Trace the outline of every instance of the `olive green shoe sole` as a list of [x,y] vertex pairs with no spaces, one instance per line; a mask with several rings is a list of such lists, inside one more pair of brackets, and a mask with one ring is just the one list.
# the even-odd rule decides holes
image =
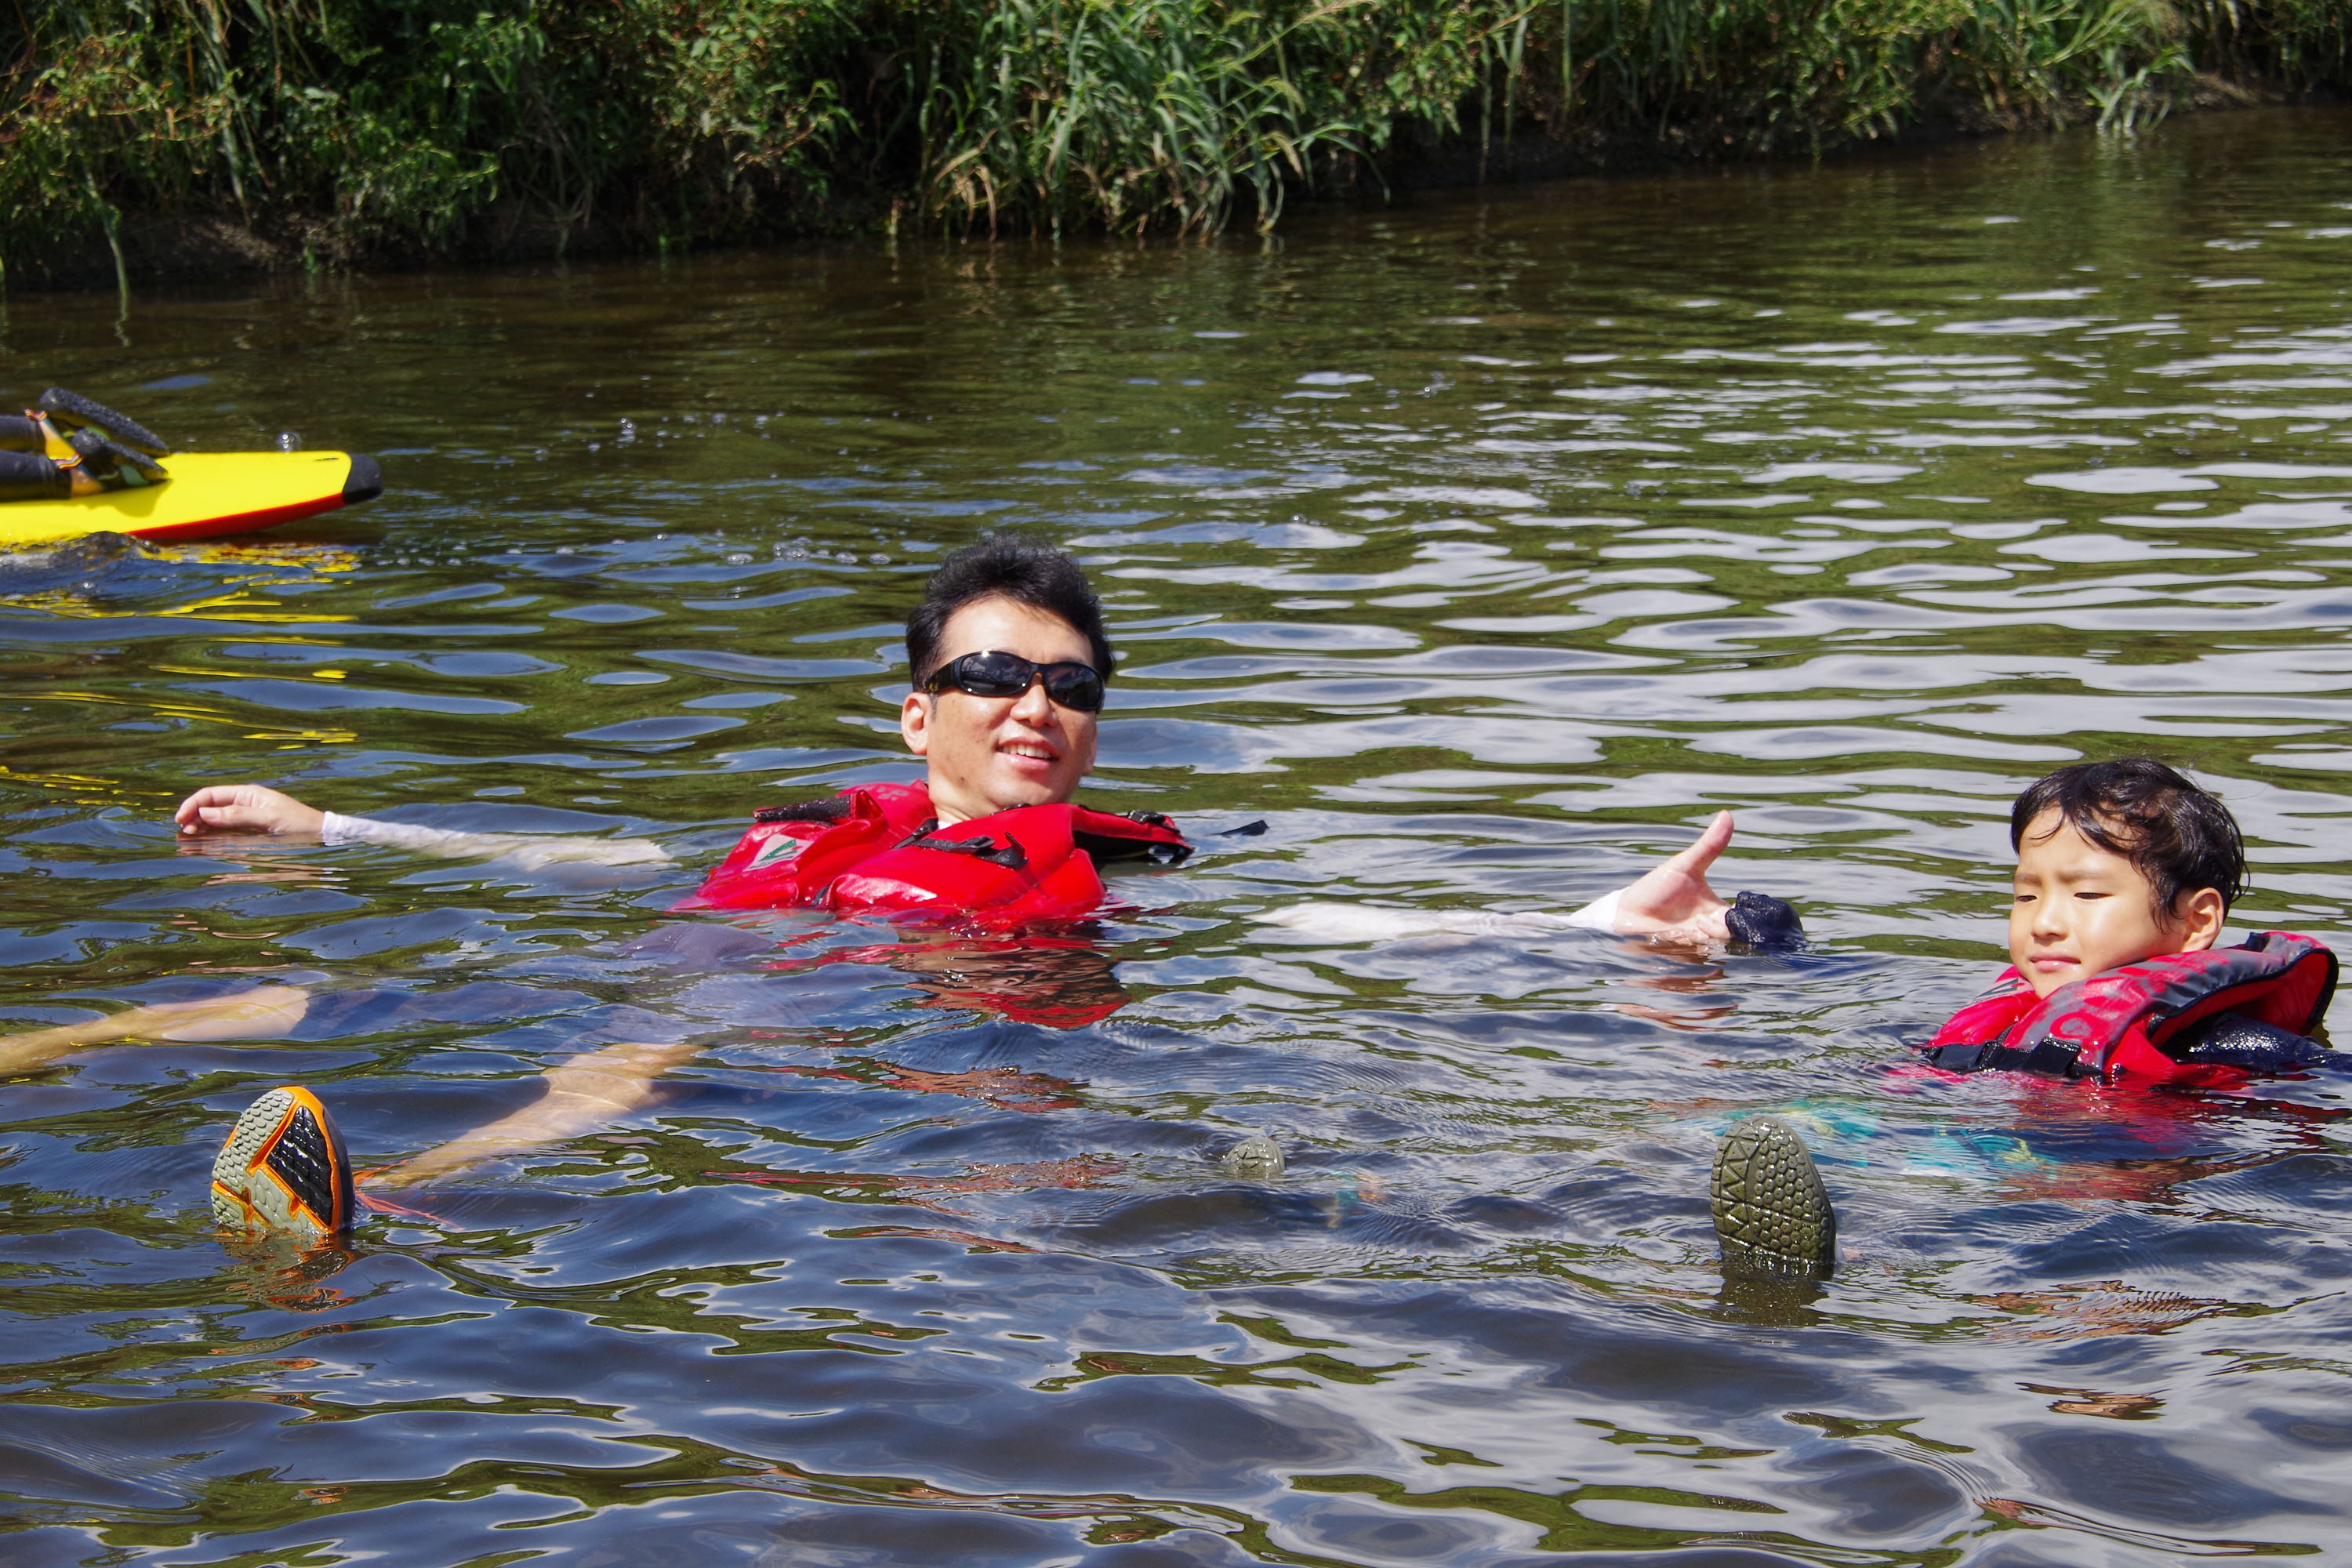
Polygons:
[[1758,1117],[1746,1120],[1721,1140],[1710,1184],[1710,1205],[1726,1263],[1734,1268],[1769,1274],[1828,1276],[1836,1262],[1836,1219],[1833,1208],[1809,1152],[1796,1130],[1777,1118]]

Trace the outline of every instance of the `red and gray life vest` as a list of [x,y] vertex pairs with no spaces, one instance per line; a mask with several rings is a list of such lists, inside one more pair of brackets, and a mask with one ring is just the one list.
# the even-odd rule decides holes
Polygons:
[[1166,866],[1189,857],[1191,847],[1167,818],[1157,814],[1115,815],[1065,803],[1013,808],[952,825],[940,825],[923,784],[874,784],[852,787],[829,799],[761,811],[736,847],[677,910],[823,906],[843,914],[912,915],[995,927],[1039,920],[1079,919],[1097,911],[1106,896],[1097,860],[1137,854]]
[[2308,1035],[2323,1017],[2337,979],[2337,960],[2329,950],[2306,936],[2267,931],[2237,946],[2154,957],[2093,975],[2038,998],[2016,968],[2008,969],[1990,990],[1953,1016],[1923,1049],[1927,1064],[1954,1072],[2010,1068],[2071,1078],[2095,1078],[2105,1084],[2189,1083],[2243,1077],[2236,1069],[2183,1061],[2168,1047],[2185,1047],[2196,1026],[2220,1013],[2234,1012],[2292,1033]]

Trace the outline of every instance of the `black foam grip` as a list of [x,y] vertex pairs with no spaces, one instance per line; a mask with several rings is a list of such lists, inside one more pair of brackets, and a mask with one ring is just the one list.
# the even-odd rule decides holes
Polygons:
[[70,495],[70,479],[66,470],[40,453],[0,449],[0,501],[65,499]]
[[86,459],[95,473],[107,478],[123,467],[135,468],[151,480],[163,478],[163,468],[154,458],[113,440],[95,429],[85,428],[74,432],[68,438],[68,444]]
[[759,808],[753,815],[753,822],[763,825],[792,821],[834,823],[842,820],[850,815],[854,803],[848,795],[838,795],[834,796],[786,805]]
[[38,422],[26,416],[0,415],[0,450],[39,453],[44,449],[45,442]]
[[60,387],[52,387],[43,392],[37,405],[41,411],[74,424],[94,427],[121,442],[152,457],[169,456],[169,444],[135,421],[89,399]]

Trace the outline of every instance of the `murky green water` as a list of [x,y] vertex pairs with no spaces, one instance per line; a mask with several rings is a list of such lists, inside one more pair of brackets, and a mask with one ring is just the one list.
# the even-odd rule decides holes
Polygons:
[[[2021,1079],[1924,1082],[1886,1069],[1994,971],[2008,797],[2050,764],[2143,747],[2195,770],[2245,822],[2258,883],[2235,923],[2339,933],[2351,899],[2352,117],[2314,110],[2180,122],[2133,143],[2018,142],[1871,163],[1468,194],[1302,222],[1278,247],[837,250],[139,300],[118,344],[110,297],[9,300],[5,396],[72,384],[205,450],[302,439],[380,453],[392,492],[372,507],[260,538],[76,567],[13,566],[3,603],[6,1019],[20,1026],[285,978],[324,997],[292,1041],[114,1047],[6,1083],[1,1461],[10,1563],[2156,1563],[2185,1555],[2344,1553],[2352,1187],[2340,1078],[2148,1102]],[[1071,545],[1099,576],[1125,656],[1093,798],[1214,830],[1266,817],[1174,873],[1126,879],[1095,959],[896,953],[796,913],[734,927],[664,916],[753,807],[910,772],[895,738],[898,624],[941,552],[1007,525]],[[476,1173],[308,1263],[223,1247],[202,1206],[213,1144],[259,1087],[299,1079],[329,1098],[365,1163],[387,1163],[530,1100],[546,1063],[614,1038],[703,1041],[660,1103],[607,1131]],[[655,834],[675,868],[426,861],[380,849],[173,842],[163,818],[194,785],[252,777],[334,808],[456,826]],[[1766,1109],[1808,1120],[1842,1206],[1850,1260],[1821,1292],[1726,1287],[1702,1199],[1714,1136]],[[1741,831],[1719,880],[1800,900],[1818,950],[1700,963],[1527,921],[1610,888],[1727,805]],[[1286,1144],[1288,1174],[1244,1182],[1214,1158],[1256,1128]],[[1050,1028],[1022,998],[1112,1003],[1087,1027]],[[1346,925],[1258,921],[1313,902],[1377,909]]]

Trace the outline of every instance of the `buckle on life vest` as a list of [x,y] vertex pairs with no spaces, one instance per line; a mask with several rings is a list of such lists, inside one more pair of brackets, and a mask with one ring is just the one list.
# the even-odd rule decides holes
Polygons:
[[964,838],[940,838],[929,836],[937,826],[935,821],[926,824],[895,847],[926,849],[969,855],[1010,870],[1020,870],[1028,864],[1025,851],[1008,833],[1002,847],[996,846],[992,838],[985,835]]

